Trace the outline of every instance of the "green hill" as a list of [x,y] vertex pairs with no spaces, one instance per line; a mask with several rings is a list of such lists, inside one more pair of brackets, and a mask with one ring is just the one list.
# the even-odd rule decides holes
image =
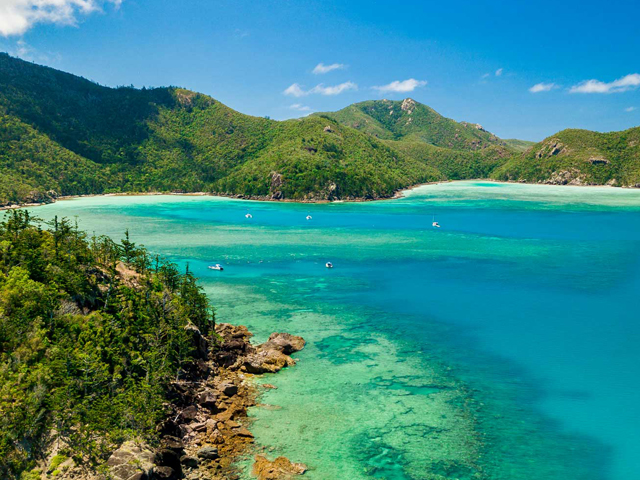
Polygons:
[[571,129],[562,131],[536,144],[525,152],[508,160],[505,164],[497,168],[491,175],[494,179],[502,180],[556,184],[593,185],[640,186],[640,126],[620,132],[599,133],[585,130]]
[[0,204],[39,200],[48,196],[107,192],[206,191],[232,195],[295,199],[368,198],[391,196],[398,188],[441,178],[440,173],[420,162],[394,151],[377,139],[327,119],[311,118],[281,122],[241,114],[205,95],[174,87],[153,89],[107,88],[73,75],[33,64],[2,54],[0,58],[0,170]]
[[[39,471],[27,473],[54,448],[60,456],[73,456],[84,468],[103,464],[111,451],[128,438],[157,441],[159,434],[157,425],[166,418],[168,402],[172,401],[171,383],[185,378],[197,367],[199,353],[194,327],[207,336],[214,324],[214,317],[206,296],[190,272],[180,273],[176,265],[153,257],[148,252],[129,241],[128,235],[118,244],[107,237],[89,238],[66,219],[55,219],[46,230],[24,210],[14,210],[0,218],[0,438],[0,479],[41,479]],[[53,467],[46,478],[55,478],[60,472]]]
[[442,116],[431,108],[412,99],[408,98],[401,101],[382,100],[361,102],[347,107],[337,112],[315,114],[320,117],[333,120],[381,139],[391,148],[440,172],[443,179],[483,178],[489,176],[494,169],[504,163],[505,159],[516,153],[517,149],[510,146],[504,141],[484,129],[480,125],[454,121]]
[[[49,201],[60,195],[161,191],[204,192],[263,199],[321,200],[389,197],[400,189],[420,183],[449,179],[486,178],[549,183],[606,183],[631,186],[640,182],[635,131],[605,134],[571,130],[560,133],[528,149],[530,142],[503,140],[477,125],[452,120],[411,99],[360,102],[341,110],[283,122],[241,114],[206,95],[175,87],[145,89],[104,87],[83,78],[0,54],[0,205]],[[551,145],[555,142],[563,145],[556,152]]]
[[507,144],[506,145],[517,151],[522,152],[526,151],[531,147],[536,144],[536,142],[516,139],[506,139],[502,140]]
[[356,103],[336,112],[314,114],[325,117],[385,140],[395,140],[418,141],[441,147],[457,150],[477,150],[494,145],[505,145],[504,141],[483,129],[482,125],[463,122],[457,122],[451,119],[444,117],[431,108],[412,99],[408,98],[401,101],[379,100]]

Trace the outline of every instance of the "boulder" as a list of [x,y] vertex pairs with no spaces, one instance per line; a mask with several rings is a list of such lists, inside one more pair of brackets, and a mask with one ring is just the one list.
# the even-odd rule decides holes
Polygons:
[[198,411],[196,406],[192,405],[190,405],[180,412],[179,419],[184,423],[189,423],[195,420],[196,420],[197,415]]
[[217,448],[209,446],[208,446],[201,448],[197,453],[198,458],[200,458],[206,460],[214,460],[219,458],[219,453]]
[[285,367],[295,365],[295,361],[280,351],[275,349],[269,349],[265,350],[261,349],[256,353],[247,356],[244,363],[245,370],[249,373],[255,374],[270,373],[275,373]]
[[295,352],[302,350],[305,345],[305,341],[302,337],[291,335],[287,333],[272,333],[267,341],[258,348],[263,349],[270,349],[272,348],[278,350],[287,355],[290,355]]
[[211,411],[215,411],[216,409],[217,397],[214,392],[210,390],[206,390],[200,394],[197,401],[199,405]]
[[180,458],[180,463],[184,466],[188,468],[194,468],[198,466],[199,462],[199,460],[195,457],[187,455],[185,455]]
[[184,448],[184,444],[182,440],[174,436],[166,436],[162,439],[162,443],[164,448],[172,450],[178,454],[182,452]]
[[229,397],[236,396],[238,392],[238,388],[235,384],[228,382],[224,383],[222,383],[219,387],[220,391],[225,395]]
[[153,468],[152,476],[152,480],[180,480],[180,475],[175,472],[171,467],[165,466],[157,466]]
[[305,473],[308,468],[305,464],[299,463],[293,463],[285,457],[277,457],[274,461],[270,461],[265,457],[257,454],[253,467],[253,474],[260,480],[285,480],[290,479],[297,475],[301,475]]
[[237,436],[241,437],[250,438],[254,438],[253,434],[245,427],[242,426],[234,430]]
[[124,442],[117,450],[115,450],[107,461],[106,465],[110,475],[115,480],[146,480],[150,478],[153,470],[153,453],[147,445],[143,444],[138,444],[132,441]]
[[155,453],[154,458],[154,463],[158,466],[169,467],[176,472],[179,473],[181,472],[180,459],[180,455],[173,450],[166,448],[162,448]]
[[202,335],[200,331],[194,324],[189,324],[184,327],[187,332],[191,335],[191,342],[194,349],[194,353],[197,358],[203,359],[207,359],[208,355],[208,342],[206,338]]

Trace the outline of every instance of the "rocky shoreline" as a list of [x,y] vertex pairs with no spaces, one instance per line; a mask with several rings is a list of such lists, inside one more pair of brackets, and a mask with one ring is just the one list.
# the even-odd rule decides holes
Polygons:
[[[250,342],[251,334],[246,327],[220,323],[215,329],[216,335],[213,342],[203,337],[195,327],[189,327],[197,355],[180,380],[171,384],[165,420],[158,427],[160,442],[155,448],[144,442],[133,440],[127,441],[111,454],[102,473],[89,472],[81,466],[76,466],[71,462],[60,466],[58,479],[96,480],[232,480],[240,478],[240,472],[235,465],[236,461],[252,453],[256,454],[252,473],[260,480],[286,480],[302,474],[308,469],[303,463],[293,463],[283,456],[271,461],[253,448],[254,440],[247,415],[247,408],[256,406],[260,391],[251,378],[264,373],[273,373],[297,363],[290,355],[302,349],[306,343],[303,338],[284,333],[273,333],[265,343],[253,346]],[[261,388],[276,388],[267,384]]]

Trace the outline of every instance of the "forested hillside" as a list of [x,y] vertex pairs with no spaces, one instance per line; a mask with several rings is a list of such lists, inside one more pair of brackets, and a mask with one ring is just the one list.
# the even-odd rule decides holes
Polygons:
[[559,184],[633,186],[640,187],[640,126],[620,132],[601,133],[584,130],[571,129],[560,132],[535,145],[522,154],[510,159],[491,174],[494,178],[502,180]]
[[611,134],[566,130],[536,145],[524,141],[500,139],[477,124],[454,121],[411,99],[360,102],[336,112],[281,122],[242,114],[205,95],[175,87],[145,89],[104,87],[83,78],[0,54],[0,205],[49,202],[59,196],[124,192],[205,192],[261,199],[326,200],[390,197],[398,190],[420,183],[452,179],[483,178],[546,183],[607,183],[626,186],[640,183],[636,129]]
[[118,244],[106,237],[89,238],[66,219],[56,219],[45,229],[24,210],[8,211],[0,225],[0,478],[32,478],[26,473],[53,448],[59,448],[57,458],[74,457],[80,463],[99,465],[113,449],[125,439],[138,438],[153,443],[158,434],[156,427],[165,414],[169,383],[189,375],[198,353],[193,340],[194,327],[206,334],[212,330],[214,316],[192,273],[179,271],[176,265],[151,256],[146,250],[130,242],[127,236]]
[[208,96],[178,88],[138,89],[126,87],[114,89],[101,86],[81,78],[0,54],[0,166],[3,174],[0,180],[0,204],[40,200],[57,195],[115,192],[181,191],[206,191],[232,195],[258,196],[264,198],[320,199],[388,196],[401,187],[440,178],[440,174],[422,163],[392,150],[377,139],[326,119],[310,118],[281,122],[240,114]]

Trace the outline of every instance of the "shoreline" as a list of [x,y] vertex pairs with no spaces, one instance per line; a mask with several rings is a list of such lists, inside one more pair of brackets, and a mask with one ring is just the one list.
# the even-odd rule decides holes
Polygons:
[[603,188],[631,190],[640,189],[640,187],[628,186],[573,184],[532,183],[509,180],[500,180],[480,178],[452,180],[445,180],[434,182],[429,182],[417,184],[395,191],[393,195],[389,196],[371,198],[361,197],[332,200],[324,199],[319,200],[301,199],[276,199],[266,196],[246,196],[239,194],[227,194],[207,192],[131,192],[124,192],[100,194],[66,195],[57,197],[50,202],[16,204],[0,206],[0,211],[43,206],[62,201],[80,198],[117,197],[156,196],[203,196],[224,198],[249,201],[284,203],[315,204],[344,203],[360,203],[377,201],[393,200],[406,197],[405,193],[423,186],[462,182],[483,182],[501,184],[510,184],[544,186],[594,188]]
[[[220,323],[215,326],[215,334],[205,338],[195,326],[186,326],[194,352],[194,360],[185,364],[180,378],[173,381],[168,388],[165,418],[156,427],[159,439],[151,443],[139,438],[131,438],[120,444],[97,470],[67,458],[57,474],[58,480],[94,480],[104,478],[115,480],[151,479],[180,480],[239,480],[244,468],[238,463],[253,457],[253,475],[259,480],[273,480],[301,475],[308,469],[305,464],[292,462],[284,456],[269,460],[265,455],[268,446],[257,447],[249,427],[253,423],[248,414],[248,408],[262,406],[258,401],[263,389],[277,387],[267,384],[257,385],[253,379],[265,373],[276,373],[283,368],[294,367],[298,362],[289,356],[303,349],[306,343],[303,338],[285,333],[272,333],[266,342],[256,345],[249,342],[253,335],[245,326]],[[56,447],[49,452],[42,466],[44,472],[60,448]]]

